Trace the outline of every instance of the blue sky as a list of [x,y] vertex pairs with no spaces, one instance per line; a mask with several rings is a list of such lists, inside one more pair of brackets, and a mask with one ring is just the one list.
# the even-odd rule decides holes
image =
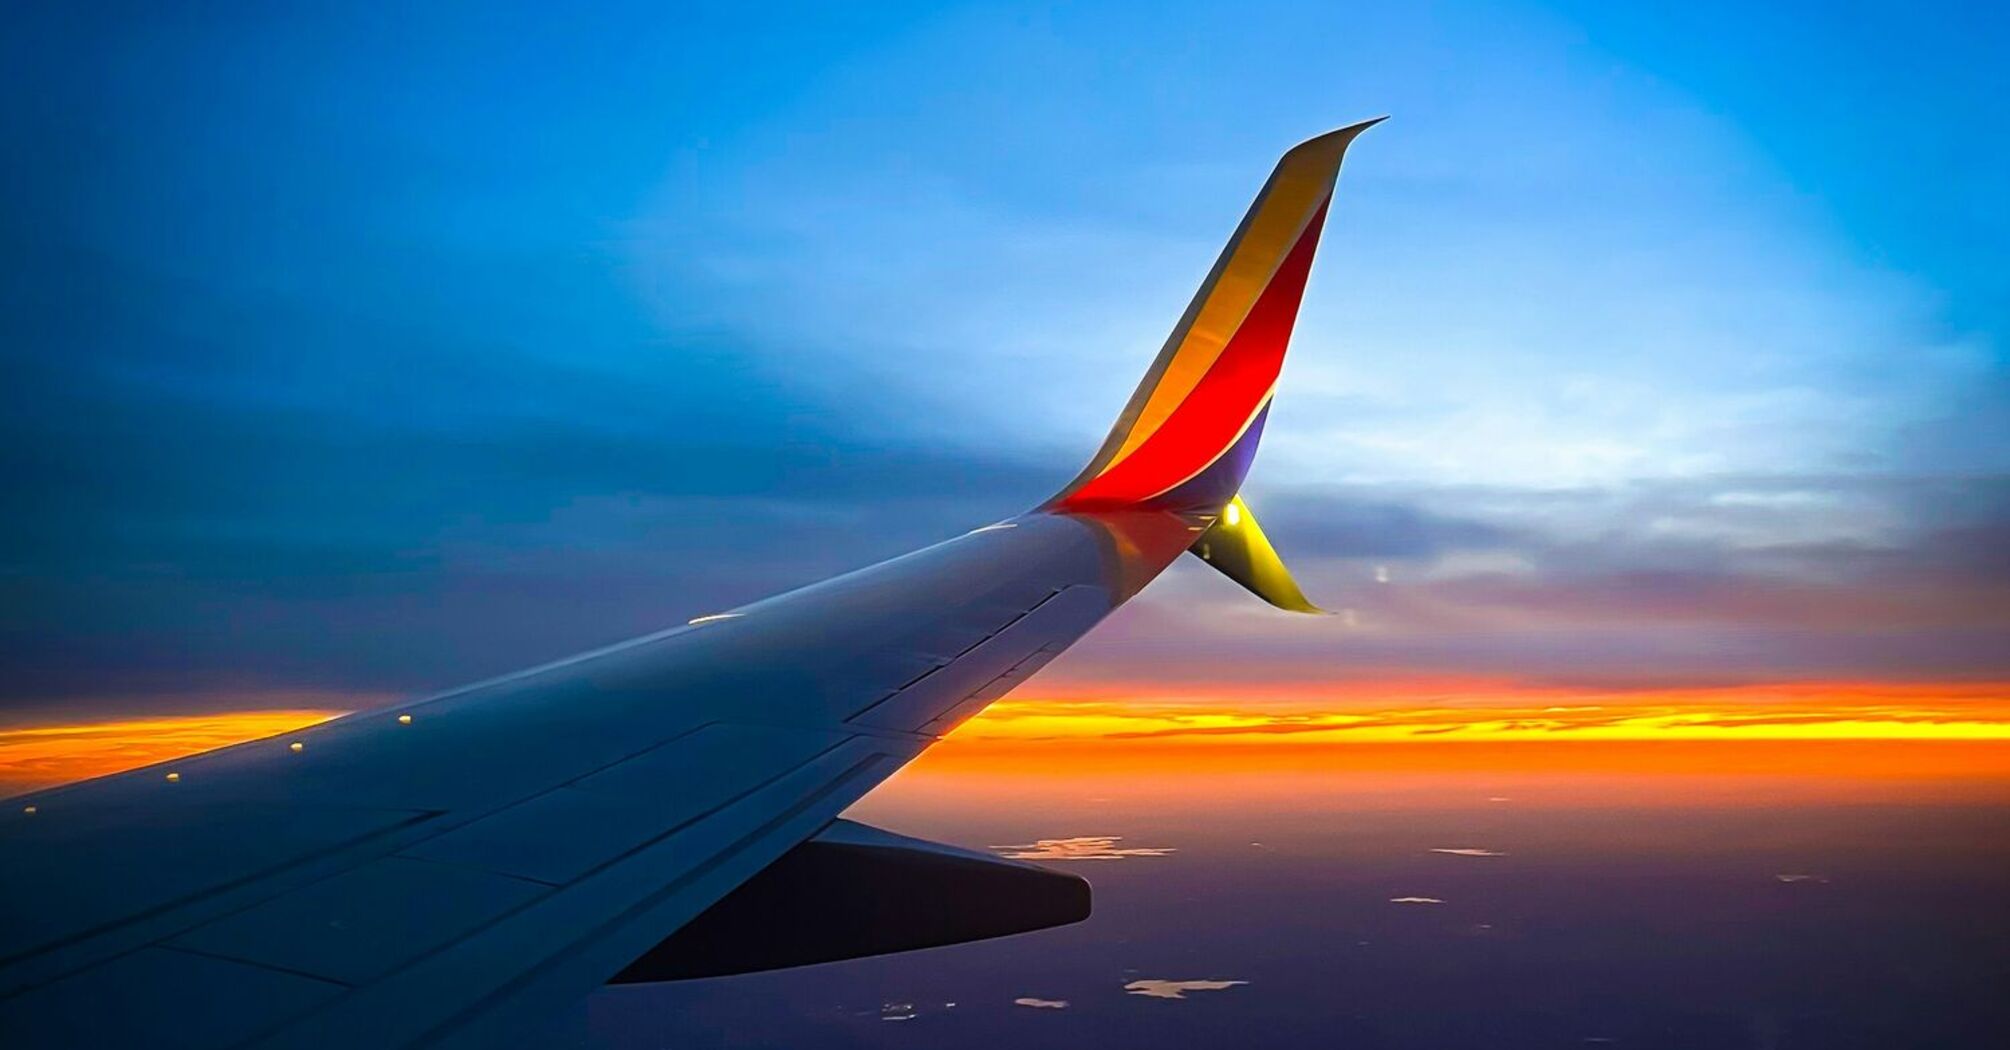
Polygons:
[[613,4],[588,14],[478,6],[393,13],[99,7],[30,13],[5,42],[0,237],[13,263],[0,314],[6,368],[0,705],[28,714],[256,704],[301,692],[362,699],[453,684],[809,581],[1019,510],[1069,478],[1096,443],[1277,154],[1301,137],[1390,113],[1350,156],[1250,496],[1318,598],[1356,611],[1350,622],[1283,625],[1204,572],[1180,571],[1050,674],[1057,683],[1194,681],[1244,652],[1293,682],[1440,672],[1586,681],[2007,677],[2010,266],[2002,15],[1973,5],[1693,5],[1654,14],[1628,5],[1435,4],[1393,9],[1256,3],[742,9]]

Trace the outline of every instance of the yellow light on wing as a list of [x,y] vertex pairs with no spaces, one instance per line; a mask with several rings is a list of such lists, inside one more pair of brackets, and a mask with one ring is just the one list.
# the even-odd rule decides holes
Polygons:
[[1315,613],[1322,612],[1306,598],[1269,542],[1258,520],[1241,499],[1237,497],[1226,504],[1208,532],[1189,548],[1209,564],[1249,591],[1275,606],[1288,611]]

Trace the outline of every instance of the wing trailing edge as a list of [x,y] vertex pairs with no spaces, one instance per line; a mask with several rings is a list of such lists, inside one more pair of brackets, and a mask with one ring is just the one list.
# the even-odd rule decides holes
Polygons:
[[609,983],[632,984],[734,975],[964,943],[1079,922],[1090,914],[1091,894],[1086,879],[1019,861],[891,833],[847,820],[837,820],[816,836],[800,844],[624,969]]

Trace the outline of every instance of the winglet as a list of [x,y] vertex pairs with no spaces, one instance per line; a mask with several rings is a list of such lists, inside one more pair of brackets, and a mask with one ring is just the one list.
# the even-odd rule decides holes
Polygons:
[[1283,563],[1242,498],[1237,495],[1227,504],[1222,513],[1190,548],[1193,553],[1249,591],[1280,609],[1306,613],[1324,613],[1322,609],[1308,600]]
[[1068,511],[1153,507],[1182,511],[1217,511],[1238,491],[1254,455],[1295,320],[1344,153],[1357,135],[1385,118],[1377,118],[1312,138],[1283,155],[1094,458],[1076,479],[1043,506]]
[[1322,612],[1304,596],[1239,495],[1260,439],[1345,151],[1358,134],[1387,118],[1378,117],[1310,139],[1285,152],[1088,467],[1042,508],[1065,513],[1150,508],[1173,511],[1207,524],[1189,550],[1247,589],[1282,610]]

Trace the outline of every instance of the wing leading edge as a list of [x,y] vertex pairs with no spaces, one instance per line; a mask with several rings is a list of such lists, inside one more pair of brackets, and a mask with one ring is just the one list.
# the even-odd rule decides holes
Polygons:
[[[1088,470],[1041,508],[901,558],[593,653],[388,709],[18,799],[0,821],[0,1032],[9,1046],[486,1046],[525,1040],[537,1022],[622,972],[704,972],[707,961],[678,958],[673,935],[753,880],[788,855],[791,870],[823,870],[794,851],[930,743],[1038,670],[1190,548],[1277,605],[1310,607],[1283,569],[1236,495],[1253,456],[1344,149],[1366,123],[1314,139],[1285,155]],[[878,871],[973,870],[974,857],[916,864],[907,847],[854,842],[829,856],[896,864]],[[878,944],[944,943],[935,933],[878,931]],[[782,946],[760,958],[805,957]]]

